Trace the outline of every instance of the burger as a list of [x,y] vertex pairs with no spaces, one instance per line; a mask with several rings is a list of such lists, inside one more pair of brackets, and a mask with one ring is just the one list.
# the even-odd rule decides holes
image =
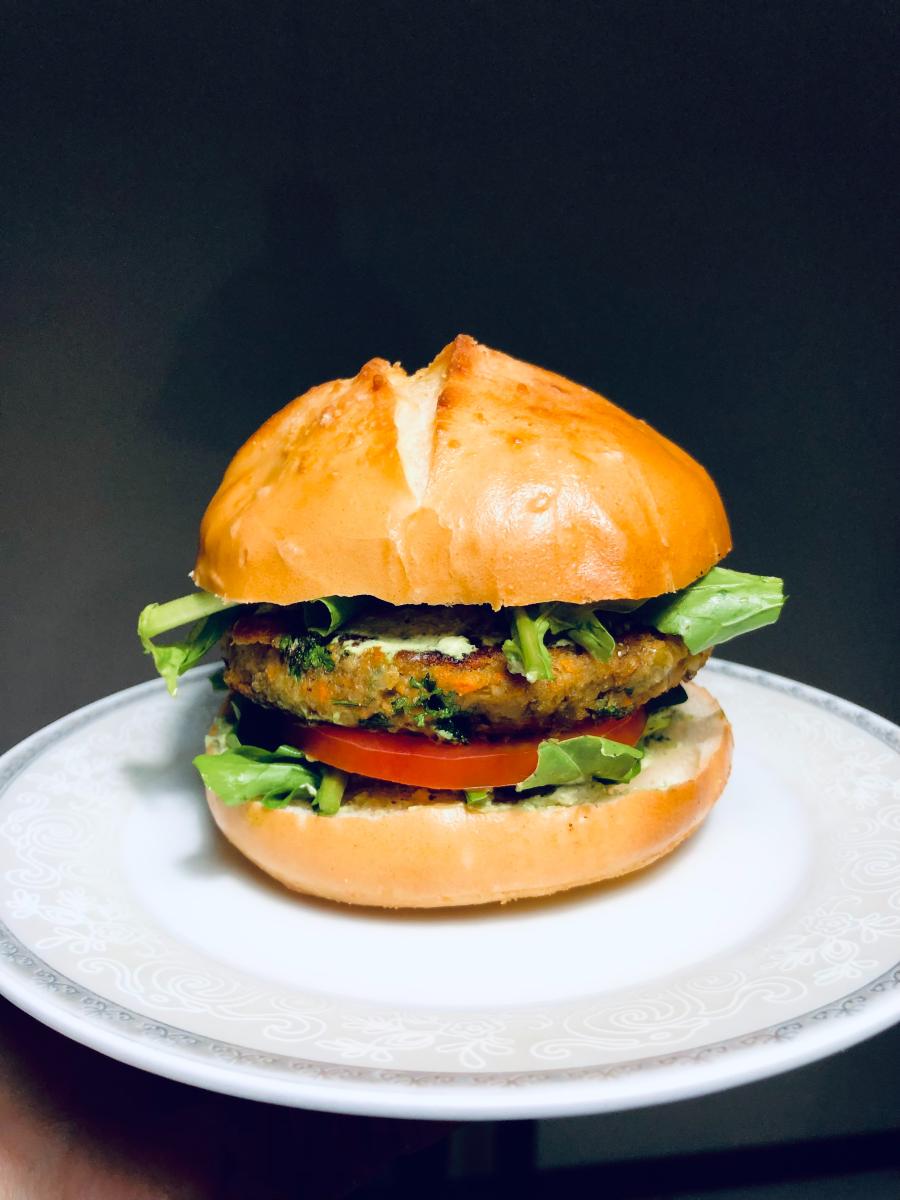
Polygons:
[[[714,697],[691,681],[717,644],[776,620],[784,600],[781,580],[719,567],[732,542],[722,501],[708,473],[684,451],[592,390],[460,336],[416,374],[375,358],[354,377],[315,386],[270,418],[235,455],[202,520],[192,595],[143,610],[138,635],[174,694],[179,676],[222,640],[225,670],[213,681],[228,691],[196,764],[215,823],[239,851],[290,889],[350,904],[402,908],[474,905],[556,893],[636,871],[673,850],[699,826],[726,785],[733,747],[730,725]],[[184,625],[188,633],[165,644],[156,639]]]

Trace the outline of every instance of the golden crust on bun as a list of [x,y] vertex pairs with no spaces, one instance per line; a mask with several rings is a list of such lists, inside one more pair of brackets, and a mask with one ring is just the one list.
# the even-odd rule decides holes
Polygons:
[[632,782],[601,789],[585,788],[586,803],[573,803],[570,788],[566,803],[535,807],[521,803],[494,804],[487,811],[474,811],[459,799],[430,799],[434,794],[358,778],[348,790],[347,799],[335,816],[319,816],[307,804],[267,810],[259,801],[227,807],[208,788],[206,795],[214,820],[230,842],[260,868],[293,890],[351,904],[395,908],[421,908],[483,904],[546,895],[631,873],[665,855],[697,829],[724,788],[731,767],[732,731],[716,700],[703,688],[688,684],[689,701],[677,710],[668,739],[649,750],[644,770]]
[[732,547],[728,523],[715,485],[700,464],[663,436],[588,388],[459,336],[427,367],[412,375],[380,358],[368,362],[355,378],[315,386],[269,419],[237,452],[203,518],[194,581],[202,588],[232,601],[287,605],[327,595],[371,595],[394,604],[488,604],[499,607],[555,600],[574,603],[651,597],[682,588],[710,569]]

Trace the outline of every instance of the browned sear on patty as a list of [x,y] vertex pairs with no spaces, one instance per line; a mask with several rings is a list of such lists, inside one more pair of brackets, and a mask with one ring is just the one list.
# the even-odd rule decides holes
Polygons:
[[[226,685],[259,704],[280,708],[309,721],[391,730],[407,730],[451,740],[563,728],[603,715],[622,715],[690,679],[709,658],[709,650],[692,656],[681,640],[623,620],[611,625],[617,639],[610,661],[598,661],[585,650],[560,638],[547,641],[555,678],[530,683],[521,675],[511,673],[500,643],[506,632],[500,618],[480,610],[428,609],[429,624],[455,631],[467,640],[460,645],[455,638],[447,644],[455,657],[432,650],[396,649],[396,640],[369,631],[341,630],[325,640],[305,634],[289,608],[241,617],[225,638]],[[421,619],[422,610],[393,610],[393,628],[404,628]]]

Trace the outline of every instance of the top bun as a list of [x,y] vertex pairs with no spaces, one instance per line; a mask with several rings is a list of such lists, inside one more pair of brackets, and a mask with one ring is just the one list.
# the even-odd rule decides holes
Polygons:
[[329,595],[371,595],[394,604],[487,604],[497,607],[557,600],[574,603],[651,597],[685,587],[710,568],[732,548],[728,524],[718,491],[704,468],[672,442],[596,393],[549,371],[518,361],[460,334],[429,366],[412,375],[380,358],[368,362],[355,378],[315,386],[269,419],[236,454],[203,518],[194,581],[202,588],[233,601],[290,604]]

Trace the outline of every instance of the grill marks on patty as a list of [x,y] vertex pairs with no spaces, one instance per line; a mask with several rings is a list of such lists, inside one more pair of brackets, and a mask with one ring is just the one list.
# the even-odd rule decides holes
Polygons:
[[531,683],[509,672],[505,656],[489,631],[489,619],[480,614],[463,631],[477,648],[459,661],[436,652],[399,651],[391,656],[375,645],[351,653],[349,648],[364,636],[340,631],[329,639],[304,638],[287,610],[249,615],[238,620],[225,640],[226,685],[257,703],[286,710],[307,720],[388,730],[409,730],[448,740],[564,728],[598,716],[624,714],[691,678],[707,660],[710,651],[691,656],[680,639],[620,621],[615,652],[608,662],[599,662],[577,646],[548,642],[555,679]]

